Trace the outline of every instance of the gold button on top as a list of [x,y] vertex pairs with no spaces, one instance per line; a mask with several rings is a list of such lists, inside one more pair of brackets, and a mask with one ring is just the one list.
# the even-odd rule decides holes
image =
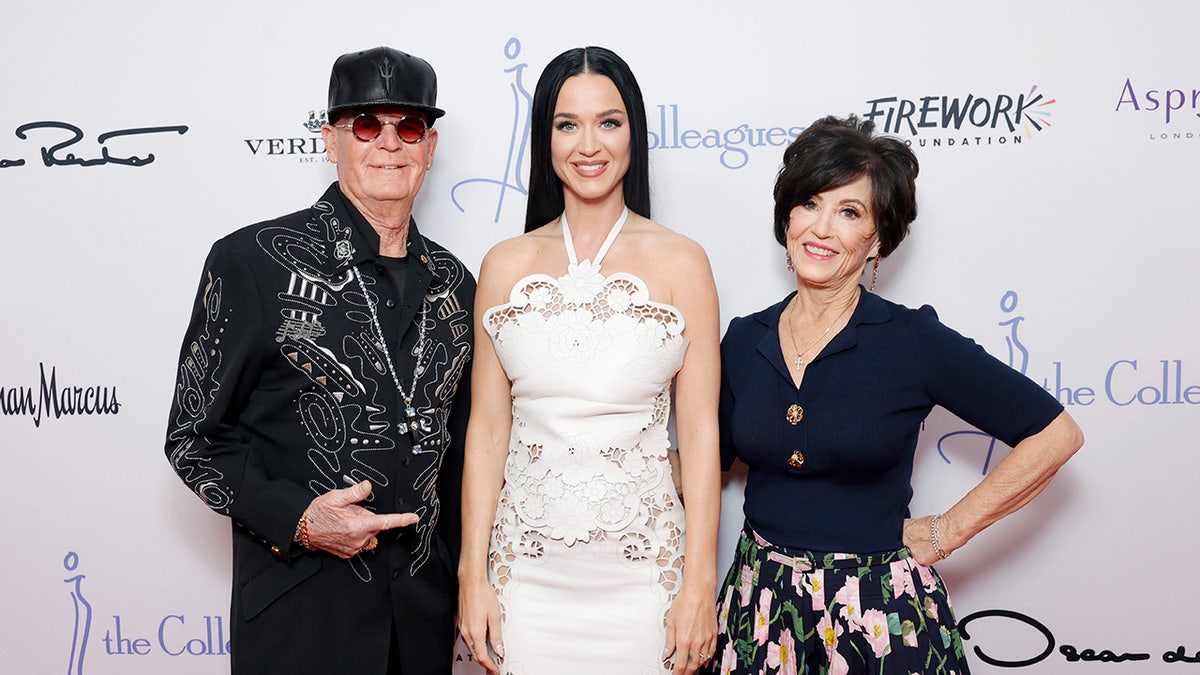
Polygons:
[[786,417],[787,421],[792,425],[797,425],[803,419],[804,413],[804,409],[800,406],[796,404],[792,404],[787,408]]
[[794,468],[800,469],[805,464],[805,459],[801,451],[797,450],[793,450],[788,460],[788,464]]

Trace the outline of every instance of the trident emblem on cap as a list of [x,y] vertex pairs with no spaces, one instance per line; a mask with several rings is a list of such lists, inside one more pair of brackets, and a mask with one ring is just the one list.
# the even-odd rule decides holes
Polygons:
[[394,65],[386,59],[376,63],[381,77],[383,79],[385,92],[386,96],[391,96],[391,83],[394,76]]

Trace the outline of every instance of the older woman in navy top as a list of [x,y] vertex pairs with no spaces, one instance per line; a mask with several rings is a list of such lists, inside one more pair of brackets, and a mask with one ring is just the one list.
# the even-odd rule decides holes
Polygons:
[[[890,254],[906,235],[916,215],[915,186],[918,160],[902,141],[874,135],[872,122],[821,118],[787,148],[775,188],[775,234],[796,274],[797,291],[759,313],[732,320],[722,343],[721,450],[725,469],[737,458],[748,466],[745,503],[746,526],[719,598],[721,636],[711,670],[722,673],[968,673],[959,633],[942,582],[929,565],[950,555],[982,530],[1035,498],[1082,443],[1082,432],[1058,402],[1041,388],[942,323],[929,305],[915,310],[887,301],[858,285],[866,265]],[[937,404],[1014,448],[972,491],[940,515],[912,517],[908,509],[913,461],[921,423]]]

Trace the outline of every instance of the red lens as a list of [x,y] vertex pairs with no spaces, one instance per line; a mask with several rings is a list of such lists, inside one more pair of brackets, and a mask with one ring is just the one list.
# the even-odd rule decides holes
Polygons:
[[426,125],[420,118],[410,117],[404,117],[394,123],[397,133],[401,140],[407,143],[417,143],[423,139],[426,131]]
[[352,130],[354,135],[361,141],[372,141],[380,134],[382,127],[380,120],[373,115],[367,114],[363,114],[356,117],[352,124]]

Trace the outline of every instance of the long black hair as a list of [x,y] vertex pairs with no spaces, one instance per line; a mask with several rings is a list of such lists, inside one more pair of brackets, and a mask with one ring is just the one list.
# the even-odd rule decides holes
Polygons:
[[531,114],[530,175],[525,230],[529,232],[544,225],[560,215],[565,207],[562,182],[554,171],[551,156],[551,140],[554,112],[561,87],[568,78],[583,73],[603,75],[612,81],[620,94],[628,116],[630,137],[630,164],[623,181],[624,201],[629,210],[650,219],[647,119],[641,90],[627,63],[613,51],[600,47],[590,46],[566,51],[554,58],[545,68],[536,85]]

